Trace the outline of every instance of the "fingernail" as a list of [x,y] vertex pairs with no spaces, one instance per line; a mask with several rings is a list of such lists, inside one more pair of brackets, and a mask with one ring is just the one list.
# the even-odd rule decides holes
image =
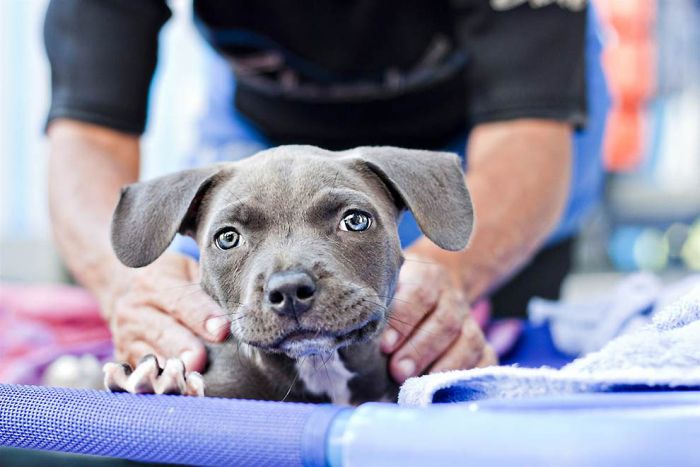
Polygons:
[[228,323],[228,320],[224,317],[216,317],[206,320],[205,327],[208,333],[214,337],[217,338],[225,334]]
[[397,368],[402,380],[408,379],[409,377],[413,376],[416,369],[416,365],[414,361],[410,359],[403,359],[398,362]]
[[382,342],[381,344],[382,348],[385,352],[391,350],[399,339],[399,335],[397,331],[393,329],[389,329],[385,331],[385,332],[382,338]]

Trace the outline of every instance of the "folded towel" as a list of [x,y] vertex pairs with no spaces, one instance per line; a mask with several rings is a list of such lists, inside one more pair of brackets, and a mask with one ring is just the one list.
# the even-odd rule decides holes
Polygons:
[[528,305],[528,318],[533,325],[548,325],[555,347],[566,355],[577,356],[599,350],[614,338],[648,323],[656,300],[662,292],[663,288],[660,280],[650,273],[638,273],[630,276],[621,282],[609,293],[603,296],[591,298],[581,302],[566,302],[546,300],[538,297],[531,299]]
[[548,325],[556,349],[568,355],[578,356],[599,350],[614,338],[620,335],[626,334],[650,322],[654,315],[695,287],[700,286],[700,274],[692,275],[672,284],[663,284],[660,279],[649,273],[638,273],[629,276],[609,293],[600,297],[594,297],[582,302],[562,302],[533,298],[528,305],[529,321],[536,326]]
[[543,395],[556,395],[589,392],[614,392],[618,391],[700,389],[700,285],[654,315],[652,322],[610,342],[603,349],[578,359],[559,370],[544,367],[533,369],[513,367],[494,367],[479,369],[447,372],[410,379],[401,387],[398,404],[410,406],[423,406],[436,402],[451,402],[479,400],[489,398],[513,398]]

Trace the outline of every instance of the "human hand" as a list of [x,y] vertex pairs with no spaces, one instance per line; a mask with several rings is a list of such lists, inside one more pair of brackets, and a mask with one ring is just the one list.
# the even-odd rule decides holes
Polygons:
[[187,371],[201,371],[206,364],[207,354],[201,338],[211,342],[220,342],[229,334],[229,321],[218,306],[199,286],[198,262],[180,254],[167,252],[154,263],[146,267],[129,271],[126,275],[114,283],[103,308],[111,328],[117,361],[127,362],[133,366],[144,356],[150,354],[156,355],[160,363],[164,364],[167,358],[176,357],[184,361]]
[[470,312],[468,302],[444,266],[419,256],[407,256],[399,276],[397,289],[393,302],[393,309],[388,321],[389,326],[382,335],[381,348],[386,353],[391,354],[389,368],[394,379],[401,383],[410,377],[419,375],[427,371],[432,372],[488,366],[498,362],[495,354],[484,338],[482,331]]

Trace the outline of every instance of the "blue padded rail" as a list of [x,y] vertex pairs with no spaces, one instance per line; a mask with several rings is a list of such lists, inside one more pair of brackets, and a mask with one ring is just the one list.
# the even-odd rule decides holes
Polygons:
[[269,466],[326,466],[326,432],[336,414],[343,409],[326,405],[299,404],[208,398],[114,394],[102,391],[10,385],[0,385],[0,446],[97,455],[152,462],[206,465]]
[[589,394],[509,400],[486,400],[473,403],[441,404],[425,408],[405,408],[384,404],[365,404],[348,415],[344,413],[336,420],[329,440],[330,466],[335,467],[383,467],[393,465],[405,467],[440,466],[571,466],[582,467],[613,466],[617,467],[700,466],[700,392],[668,392]]

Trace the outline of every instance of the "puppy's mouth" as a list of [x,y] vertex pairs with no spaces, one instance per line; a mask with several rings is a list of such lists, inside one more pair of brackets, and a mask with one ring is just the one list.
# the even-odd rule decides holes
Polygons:
[[298,358],[309,355],[318,355],[329,354],[336,350],[355,343],[363,342],[373,336],[379,327],[380,318],[374,318],[352,329],[336,332],[298,328],[287,333],[270,345],[262,345],[252,342],[248,343],[264,350],[286,354],[292,358]]

